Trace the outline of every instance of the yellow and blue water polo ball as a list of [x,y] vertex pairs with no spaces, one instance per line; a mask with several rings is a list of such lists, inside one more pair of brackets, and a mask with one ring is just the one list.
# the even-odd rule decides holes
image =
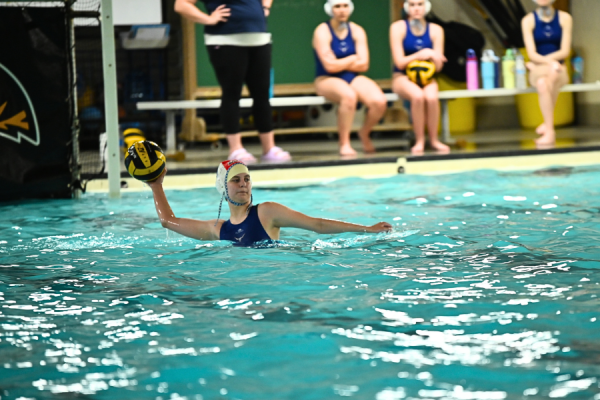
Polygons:
[[406,68],[406,73],[409,79],[421,87],[425,87],[432,82],[436,69],[434,63],[427,61],[421,61],[417,60],[408,64]]
[[126,169],[131,176],[136,179],[145,182],[150,182],[158,178],[163,171],[166,165],[166,158],[161,148],[155,143],[151,141],[144,140],[133,143],[128,149],[126,157],[124,161]]

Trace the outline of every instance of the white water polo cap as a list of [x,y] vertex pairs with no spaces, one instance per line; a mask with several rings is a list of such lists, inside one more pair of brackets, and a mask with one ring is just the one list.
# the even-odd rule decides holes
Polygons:
[[324,6],[325,11],[328,16],[333,17],[333,7],[338,4],[348,4],[350,10],[350,14],[352,14],[354,10],[354,5],[352,1],[353,0],[327,0],[327,1]]
[[243,204],[237,203],[231,200],[228,193],[227,184],[232,178],[241,173],[249,173],[248,167],[245,164],[238,160],[227,160],[220,163],[218,167],[216,179],[216,188],[219,193],[223,197],[228,201],[233,204],[239,206]]
[[[425,0],[425,14],[429,14],[430,13],[432,8],[432,4],[430,0]],[[408,0],[405,0],[404,5],[404,10],[406,14],[409,14],[409,4]]]

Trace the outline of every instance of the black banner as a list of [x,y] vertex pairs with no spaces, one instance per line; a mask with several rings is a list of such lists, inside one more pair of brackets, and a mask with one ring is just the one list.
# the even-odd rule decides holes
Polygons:
[[72,101],[70,93],[68,27],[64,8],[38,8],[0,7],[0,200],[10,200],[24,198],[71,197],[71,177],[69,162],[71,153]]

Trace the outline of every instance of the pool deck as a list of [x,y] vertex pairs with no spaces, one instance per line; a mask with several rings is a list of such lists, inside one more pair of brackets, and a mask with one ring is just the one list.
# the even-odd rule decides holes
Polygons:
[[[533,131],[505,130],[478,132],[453,136],[452,154],[443,155],[428,151],[422,156],[410,156],[408,140],[390,135],[374,135],[373,141],[378,153],[374,155],[366,155],[361,152],[360,142],[355,138],[352,143],[359,154],[355,159],[341,159],[337,152],[337,140],[324,135],[309,137],[277,137],[277,144],[292,154],[294,161],[284,164],[255,164],[250,167],[255,186],[293,186],[326,182],[337,179],[351,177],[372,178],[393,176],[399,173],[412,174],[448,174],[480,169],[509,170],[525,170],[555,167],[573,167],[600,164],[600,127],[570,127],[557,130],[557,143],[554,149],[536,150],[534,140],[537,136]],[[198,144],[186,148],[184,161],[168,160],[168,174],[164,186],[171,189],[187,189],[213,186],[216,166],[228,156],[227,148],[212,149],[206,144]],[[106,177],[89,181],[86,189],[90,192],[108,192],[108,182]],[[124,191],[150,190],[146,185],[131,178],[123,171],[122,180],[127,186]],[[260,154],[260,145],[256,137],[244,141],[246,148],[255,155]]]

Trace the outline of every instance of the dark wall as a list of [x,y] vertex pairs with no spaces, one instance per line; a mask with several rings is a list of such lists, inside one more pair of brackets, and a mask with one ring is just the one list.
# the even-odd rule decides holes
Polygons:
[[11,39],[0,41],[0,201],[23,198],[71,197],[71,177],[69,162],[71,154],[72,100],[70,93],[68,34],[64,10],[60,8],[29,8],[3,7],[0,13],[0,37]]

